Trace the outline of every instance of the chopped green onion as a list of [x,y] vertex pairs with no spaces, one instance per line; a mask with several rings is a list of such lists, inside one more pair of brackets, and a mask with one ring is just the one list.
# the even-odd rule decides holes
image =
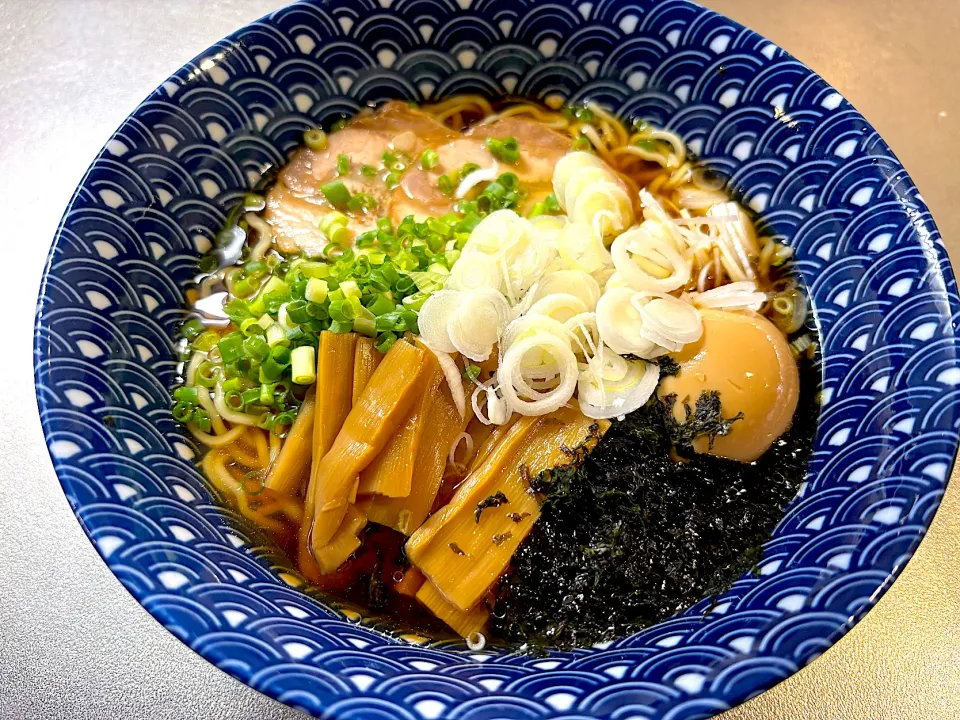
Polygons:
[[486,146],[492,155],[499,160],[512,164],[516,164],[520,161],[519,145],[516,139],[511,136],[503,140],[499,140],[492,138],[487,138],[485,142]]
[[213,348],[217,343],[221,336],[216,331],[205,331],[191,343],[191,348],[197,350],[204,352],[207,352]]
[[592,145],[588,139],[584,136],[581,136],[574,141],[572,148],[575,151],[587,151],[592,150]]
[[241,331],[244,336],[259,335],[263,335],[265,331],[259,324],[258,319],[252,318],[247,318],[241,323],[240,327]]
[[350,160],[348,155],[342,154],[338,154],[337,159],[337,168],[339,176],[348,175],[350,168]]
[[175,400],[192,405],[196,405],[199,404],[199,398],[198,389],[195,387],[180,387],[173,391],[173,396]]
[[346,207],[350,200],[351,194],[342,181],[337,180],[325,184],[320,187],[321,192],[330,204],[337,208]]
[[267,329],[266,336],[266,342],[271,347],[281,344],[288,344],[285,328],[278,323],[274,323]]
[[284,438],[295,420],[295,414],[291,412],[284,412],[275,416],[270,429],[273,433],[282,438]]
[[273,318],[269,314],[265,313],[258,319],[257,323],[265,332],[274,322]]
[[184,322],[180,329],[180,334],[188,340],[192,341],[206,329],[203,323],[199,318],[193,317]]
[[322,129],[316,128],[304,132],[304,142],[310,150],[317,152],[325,150],[328,145],[328,136]]
[[481,370],[478,366],[474,364],[469,364],[465,369],[463,373],[464,378],[470,381],[476,381],[480,374]]
[[361,174],[367,177],[372,177],[376,176],[377,172],[377,168],[375,166],[363,164],[360,169]]
[[453,190],[453,185],[451,180],[449,176],[443,173],[438,179],[438,188],[442,193],[447,195],[452,194]]
[[266,406],[271,406],[275,404],[274,395],[274,389],[277,384],[266,383],[262,383],[259,392],[259,402]]
[[285,365],[279,363],[272,355],[268,355],[261,364],[259,370],[259,380],[261,383],[268,382],[275,382],[280,379],[285,369]]
[[350,211],[355,212],[361,211],[365,212],[370,209],[376,209],[378,205],[377,201],[373,196],[367,193],[358,193],[351,198],[348,203],[347,206]]
[[174,418],[177,422],[188,423],[193,418],[194,412],[194,408],[190,405],[184,402],[177,402],[173,407],[171,411]]
[[197,385],[207,388],[211,388],[215,386],[218,379],[221,373],[221,368],[213,363],[208,361],[201,364],[197,369],[194,380]]
[[289,286],[279,278],[275,276],[271,276],[263,286],[260,295],[261,298],[266,295],[276,293],[285,292],[289,292]]
[[329,287],[326,280],[318,278],[310,278],[307,283],[305,293],[305,297],[309,302],[321,304],[327,300]]
[[257,336],[252,336],[245,339],[243,343],[243,349],[246,356],[258,361],[262,361],[269,353],[269,346],[266,340]]
[[217,345],[224,363],[236,362],[243,354],[242,349],[243,335],[239,333],[230,333],[222,338]]
[[439,154],[434,150],[429,148],[423,152],[421,156],[420,163],[422,168],[428,170],[435,168],[439,162]]
[[395,307],[394,303],[384,294],[378,294],[374,302],[367,307],[375,315],[381,315],[385,313],[393,311]]
[[377,341],[375,345],[375,348],[382,353],[386,354],[389,350],[398,339],[396,335],[392,332],[384,332],[377,337]]
[[361,298],[362,293],[356,282],[352,280],[348,280],[340,283],[339,289],[345,297],[354,297]]
[[204,408],[195,408],[193,414],[193,421],[201,432],[210,432],[212,425],[209,413]]
[[292,379],[294,383],[302,385],[308,385],[313,383],[316,379],[316,356],[314,347],[308,345],[295,348],[291,353]]
[[544,200],[544,204],[547,212],[551,214],[557,214],[562,213],[562,209],[558,201],[557,197],[554,193],[550,193]]
[[246,211],[259,212],[263,210],[266,205],[264,197],[255,193],[247,193],[243,199],[243,209]]
[[376,322],[372,319],[364,317],[359,317],[354,320],[353,327],[354,331],[363,335],[370,337],[376,337],[377,331]]
[[353,329],[353,322],[351,321],[347,322],[333,321],[330,326],[330,331],[332,332],[341,334],[351,332]]
[[395,171],[391,171],[385,176],[384,181],[388,188],[392,190],[398,186],[400,182],[400,173]]

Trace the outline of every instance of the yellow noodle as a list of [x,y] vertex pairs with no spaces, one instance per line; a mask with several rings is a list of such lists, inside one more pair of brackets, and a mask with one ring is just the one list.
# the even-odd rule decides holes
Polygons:
[[235,442],[225,448],[235,462],[251,470],[259,469],[259,461],[257,456],[248,452],[246,445],[240,442]]
[[220,447],[236,441],[243,434],[244,426],[237,426],[226,431],[222,434],[210,434],[200,430],[194,423],[189,423],[188,428],[195,437],[202,443],[208,447]]
[[250,428],[247,433],[248,437],[252,434],[253,438],[253,443],[256,449],[258,462],[260,468],[266,467],[270,461],[269,449],[265,430],[258,428]]
[[269,462],[272,464],[278,456],[283,444],[283,440],[272,432],[268,434],[270,448],[269,457]]
[[210,416],[212,428],[217,435],[226,433],[227,429],[209,393],[205,387],[198,390],[198,397],[200,405]]

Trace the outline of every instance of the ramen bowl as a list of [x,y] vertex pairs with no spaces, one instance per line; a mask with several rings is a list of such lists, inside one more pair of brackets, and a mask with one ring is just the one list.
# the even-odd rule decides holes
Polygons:
[[[870,125],[821,78],[772,43],[714,12],[681,0],[591,3],[341,0],[295,4],[248,26],[210,48],[161,84],[123,123],[97,156],[67,209],[51,250],[38,304],[35,353],[38,404],[49,450],[66,495],[94,545],[120,581],[156,619],[201,656],[253,688],[310,713],[333,718],[706,718],[760,693],[816,658],[868,611],[911,557],[940,502],[957,449],[960,371],[952,319],[960,309],[955,280],[933,221],[908,175]],[[792,247],[822,340],[822,411],[808,477],[766,546],[759,566],[723,593],[629,637],[581,650],[533,655],[397,633],[303,591],[287,561],[215,496],[196,468],[201,450],[171,416],[169,391],[178,373],[172,338],[184,316],[182,297],[232,204],[286,158],[307,129],[393,97],[422,102],[464,93],[576,102],[589,99],[675,131],[755,214],[760,228]]]

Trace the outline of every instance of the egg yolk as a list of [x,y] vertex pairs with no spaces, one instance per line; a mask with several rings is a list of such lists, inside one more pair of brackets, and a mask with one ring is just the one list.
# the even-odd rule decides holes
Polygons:
[[742,412],[744,416],[731,424],[729,434],[715,438],[711,449],[708,436],[693,441],[694,450],[744,462],[751,462],[760,457],[789,426],[797,406],[799,389],[799,375],[796,363],[786,339],[772,323],[758,314],[702,309],[703,334],[700,340],[690,344],[673,356],[681,368],[677,376],[663,378],[658,392],[661,398],[672,393],[678,397],[673,414],[681,423],[685,418],[684,402],[692,408],[702,391],[719,391],[723,418],[730,418]]

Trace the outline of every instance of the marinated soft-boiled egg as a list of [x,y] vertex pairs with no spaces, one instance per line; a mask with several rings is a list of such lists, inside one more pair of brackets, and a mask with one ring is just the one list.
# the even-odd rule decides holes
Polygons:
[[711,449],[708,437],[699,437],[693,442],[694,450],[745,462],[757,460],[789,426],[798,402],[799,377],[797,366],[786,339],[771,322],[759,314],[702,309],[703,334],[700,340],[687,346],[673,357],[681,367],[678,376],[663,378],[659,391],[661,398],[674,392],[678,398],[673,412],[678,422],[685,419],[684,402],[692,408],[702,391],[719,391],[723,417],[730,418],[742,412],[743,418],[732,423],[729,434],[715,438]]

